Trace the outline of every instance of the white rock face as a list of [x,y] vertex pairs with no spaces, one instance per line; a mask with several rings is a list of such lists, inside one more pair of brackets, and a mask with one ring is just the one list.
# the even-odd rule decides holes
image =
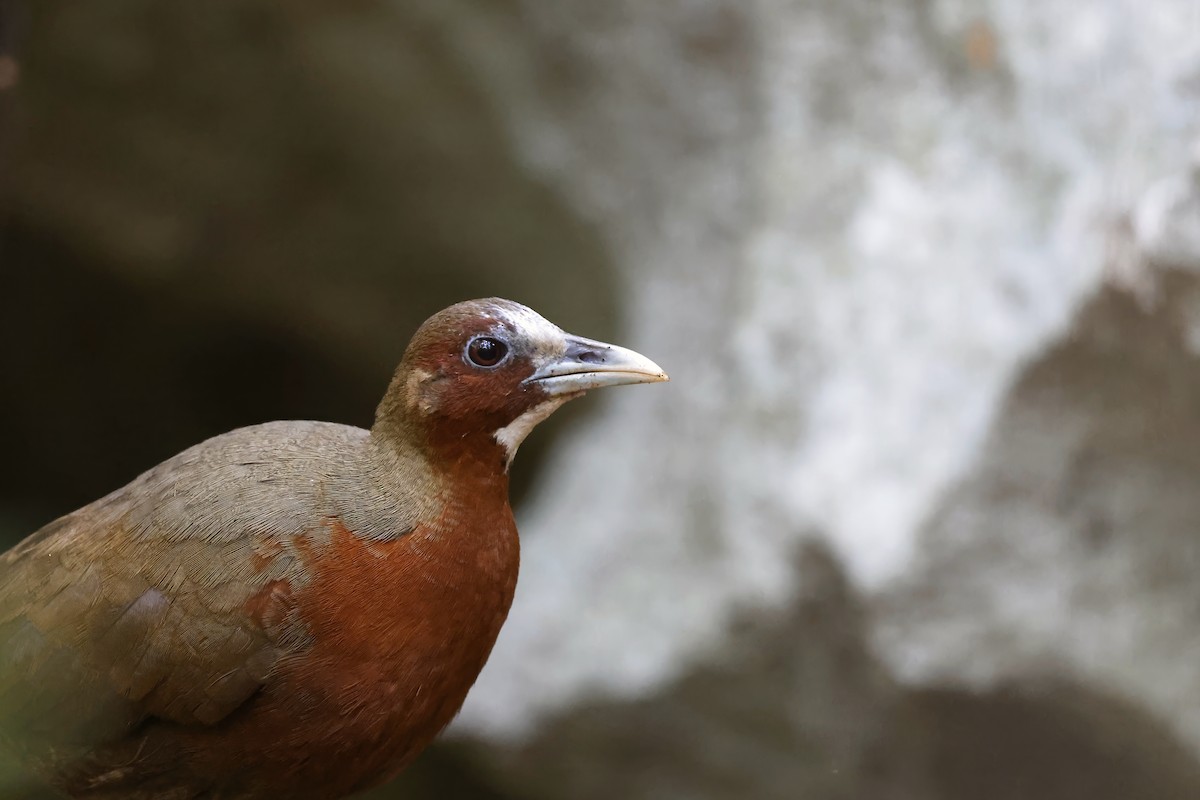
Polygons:
[[[533,501],[520,513],[525,556],[516,605],[491,661],[465,708],[457,729],[510,736],[584,696],[639,697],[720,650],[733,609],[780,605],[795,587],[791,556],[806,536],[826,538],[864,596],[894,599],[928,561],[924,522],[981,457],[987,433],[1023,366],[1066,330],[1079,306],[1108,278],[1133,283],[1144,268],[1130,232],[1139,199],[1158,179],[1185,171],[1200,106],[1198,12],[1191,1],[902,3],[699,0],[523,3],[527,61],[480,50],[524,159],[602,231],[625,277],[625,344],[653,357],[671,374],[673,383],[588,399],[605,410],[559,447]],[[917,656],[904,642],[921,622],[887,617],[887,635],[876,636],[885,665],[906,679],[967,679],[954,626],[966,614],[981,631],[992,630],[1002,607],[1006,630],[1038,629],[1047,659],[1072,621],[1059,605],[1044,606],[1072,554],[1050,548],[1032,584],[995,575],[996,589],[979,607],[942,615]],[[1133,695],[1152,677],[1133,671],[1124,686]],[[1093,638],[1093,659],[1107,658],[1103,640]],[[1008,674],[1022,675],[1029,661],[1016,658]]]

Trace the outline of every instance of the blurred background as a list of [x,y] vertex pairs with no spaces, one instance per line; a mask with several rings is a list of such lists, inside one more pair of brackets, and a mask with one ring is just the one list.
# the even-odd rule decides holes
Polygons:
[[[362,0],[351,2],[0,0],[0,537],[6,546],[196,441],[240,425],[288,417],[366,425],[411,332],[428,314],[455,300],[497,294],[528,303],[569,330],[637,348],[667,368],[672,384],[574,403],[533,434],[513,469],[524,556],[517,600],[493,657],[452,730],[408,774],[370,797],[553,800],[563,798],[892,800],[1200,798],[1200,36],[1196,0],[840,0],[490,0]],[[49,797],[12,765],[0,765],[0,798]]]

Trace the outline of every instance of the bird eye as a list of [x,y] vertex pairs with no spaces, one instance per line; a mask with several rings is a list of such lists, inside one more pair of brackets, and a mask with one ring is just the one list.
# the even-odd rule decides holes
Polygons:
[[480,337],[472,340],[467,346],[466,355],[469,362],[474,365],[487,368],[496,366],[505,358],[509,349],[507,344],[498,339],[490,337]]

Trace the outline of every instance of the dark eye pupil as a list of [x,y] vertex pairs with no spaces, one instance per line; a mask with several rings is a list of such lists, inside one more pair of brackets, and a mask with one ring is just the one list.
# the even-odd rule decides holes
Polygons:
[[470,361],[479,366],[486,367],[495,366],[507,355],[508,348],[505,343],[497,339],[485,337],[481,337],[472,341],[468,347],[468,356]]

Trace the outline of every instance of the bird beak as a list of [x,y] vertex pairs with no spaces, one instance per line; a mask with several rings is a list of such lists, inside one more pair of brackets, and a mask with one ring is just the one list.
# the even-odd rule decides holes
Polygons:
[[663,382],[668,380],[668,376],[658,365],[639,353],[622,347],[571,335],[566,335],[566,352],[562,356],[540,366],[525,380],[526,384],[537,383],[550,396],[580,393],[595,388],[629,384]]

